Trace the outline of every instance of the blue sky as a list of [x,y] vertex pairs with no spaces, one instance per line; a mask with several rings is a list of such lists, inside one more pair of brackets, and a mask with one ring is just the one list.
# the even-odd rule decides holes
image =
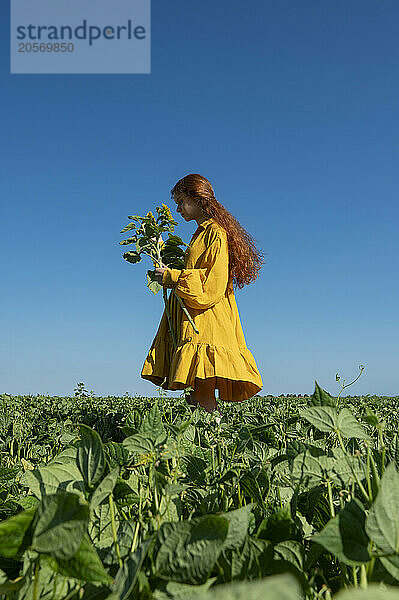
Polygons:
[[[258,248],[265,254],[265,263],[256,282],[235,292],[247,345],[254,356],[265,386],[260,394],[312,393],[315,379],[332,394],[338,394],[337,372],[348,382],[358,375],[360,363],[366,367],[360,379],[343,393],[399,395],[399,301],[398,266],[399,51],[398,38],[399,8],[398,0],[337,0],[333,2],[282,0],[249,3],[205,0],[200,3],[153,0],[151,12],[151,75],[11,75],[9,63],[9,7],[1,3],[1,213],[0,259],[2,272],[0,370],[0,393],[70,395],[80,380],[98,395],[158,395],[156,386],[140,378],[141,368],[157,329],[163,309],[161,293],[155,296],[146,288],[145,274],[150,262],[132,266],[122,259],[121,232],[130,214],[143,214],[163,201],[175,209],[169,191],[177,180],[192,171],[210,179],[217,198],[255,239]],[[179,234],[188,242],[197,225],[177,217]]]

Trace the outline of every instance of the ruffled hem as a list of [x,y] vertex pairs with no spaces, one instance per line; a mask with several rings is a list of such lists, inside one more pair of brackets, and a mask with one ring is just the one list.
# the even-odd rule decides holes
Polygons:
[[226,348],[203,343],[186,342],[179,345],[175,352],[171,347],[169,340],[159,339],[152,346],[144,363],[141,373],[142,378],[150,381],[163,389],[174,391],[183,389],[190,386],[194,387],[195,379],[210,379],[215,378],[215,389],[219,389],[219,399],[228,402],[239,402],[252,397],[264,387],[253,356],[247,347],[241,347],[234,351]]

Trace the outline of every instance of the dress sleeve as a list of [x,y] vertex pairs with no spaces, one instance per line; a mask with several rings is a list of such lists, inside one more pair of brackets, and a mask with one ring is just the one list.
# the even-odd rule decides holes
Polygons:
[[190,269],[168,269],[164,272],[162,282],[163,286],[174,288],[180,298],[184,300],[187,306],[197,309],[206,309],[211,307],[220,301],[223,297],[225,293],[228,281],[229,272],[228,267],[228,251],[227,242],[218,234],[212,242],[206,249],[201,257],[201,267]]

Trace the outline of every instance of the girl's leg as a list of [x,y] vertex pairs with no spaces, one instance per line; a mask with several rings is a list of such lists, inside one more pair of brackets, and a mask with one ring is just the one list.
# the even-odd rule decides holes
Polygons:
[[215,378],[207,379],[201,379],[195,378],[194,389],[190,394],[190,401],[203,407],[207,412],[211,412],[216,409],[215,384]]

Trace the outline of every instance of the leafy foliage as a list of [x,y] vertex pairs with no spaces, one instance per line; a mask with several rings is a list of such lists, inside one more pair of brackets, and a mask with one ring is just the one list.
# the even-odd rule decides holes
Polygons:
[[399,582],[399,527],[397,500],[399,494],[397,410],[397,398],[360,397],[333,398],[316,383],[314,394],[310,397],[255,397],[241,405],[225,404],[221,423],[200,409],[191,412],[181,398],[95,398],[83,392],[71,398],[51,398],[43,396],[0,396],[0,597],[18,600],[30,598],[138,600],[259,598],[306,599],[353,597],[362,600],[382,597],[377,582],[385,583],[384,598],[397,598]]

